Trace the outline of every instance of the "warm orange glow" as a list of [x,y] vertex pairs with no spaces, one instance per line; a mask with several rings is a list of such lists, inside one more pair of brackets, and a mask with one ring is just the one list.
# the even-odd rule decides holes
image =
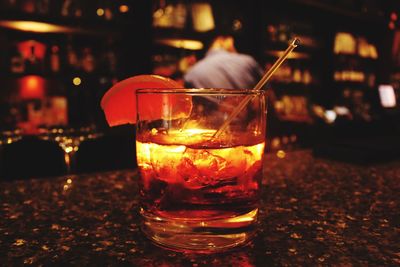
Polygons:
[[[149,177],[160,177],[156,174],[161,172],[163,175],[162,180],[174,183],[183,181],[187,172],[199,172],[200,177],[247,177],[248,173],[254,170],[254,166],[260,161],[264,152],[265,142],[253,145],[218,148],[198,149],[194,146],[209,138],[195,132],[201,132],[195,130],[190,133],[185,130],[181,133],[177,133],[161,136],[153,136],[158,141],[172,145],[166,145],[136,141],[137,155],[137,160],[144,178]],[[150,186],[145,179],[145,187]],[[255,183],[248,186],[257,186]]]
[[40,33],[54,33],[61,32],[70,33],[79,31],[71,27],[63,26],[62,26],[54,24],[34,21],[29,21],[9,20],[4,20],[0,21],[0,27],[3,27],[15,30]]
[[28,78],[27,79],[26,86],[30,88],[34,88],[38,87],[39,83],[39,80],[35,77],[30,77]]
[[193,28],[197,31],[201,32],[205,32],[211,30],[215,27],[215,24],[211,5],[208,3],[193,3],[191,6]]
[[40,99],[44,98],[45,94],[45,81],[42,77],[35,75],[29,75],[20,79],[19,83],[19,87],[20,97],[23,99]]
[[82,82],[80,77],[74,77],[72,81],[75,86],[79,86],[81,83]]
[[[42,60],[44,59],[46,50],[46,46],[44,44],[34,40],[26,40],[28,41],[19,42],[17,46],[24,59],[29,59],[32,55],[32,51],[34,54],[34,56],[39,59]],[[32,50],[33,47],[33,51]]]
[[184,144],[185,145],[191,145],[200,143],[207,139],[211,138],[216,131],[212,129],[203,129],[195,128],[198,123],[189,121],[187,123],[187,129],[183,130],[169,131],[169,135],[163,135],[159,134],[158,130],[154,128],[151,131],[152,136],[157,143],[167,143],[182,144],[182,146],[178,146],[173,149],[173,152],[178,152],[185,148]]
[[125,13],[129,11],[129,7],[126,5],[122,5],[119,7],[119,11],[122,13]]
[[286,153],[282,150],[278,150],[276,154],[278,158],[281,158],[282,159],[286,157]]
[[103,8],[99,8],[96,10],[96,14],[99,16],[103,16],[105,14],[105,10]]
[[238,31],[242,29],[242,23],[241,21],[237,19],[238,20],[234,20],[233,25],[233,30]]
[[251,222],[255,221],[255,219],[258,213],[258,209],[255,209],[250,212],[251,213],[244,214],[244,215],[231,218],[228,219],[227,222],[238,223],[247,222]]
[[203,44],[201,41],[186,39],[180,39],[167,38],[163,39],[160,39],[156,40],[157,43],[178,48],[190,50],[199,50],[203,49]]
[[277,148],[280,146],[280,139],[276,137],[272,139],[271,143],[271,147],[276,149]]
[[35,1],[20,1],[21,8],[24,12],[29,13],[35,13]]

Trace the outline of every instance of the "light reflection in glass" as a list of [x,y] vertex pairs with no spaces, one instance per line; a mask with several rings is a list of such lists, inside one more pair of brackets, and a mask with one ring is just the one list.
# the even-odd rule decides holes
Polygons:
[[286,155],[285,151],[281,150],[278,150],[276,154],[278,158],[281,158],[282,159],[286,157]]

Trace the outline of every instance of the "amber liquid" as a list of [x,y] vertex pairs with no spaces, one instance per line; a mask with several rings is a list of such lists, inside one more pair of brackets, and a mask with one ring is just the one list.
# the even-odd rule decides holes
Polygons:
[[141,211],[144,218],[144,232],[154,240],[163,245],[177,249],[186,248],[202,251],[231,247],[246,241],[254,228],[258,211],[258,205],[264,148],[264,142],[252,144],[229,146],[222,146],[218,143],[209,142],[205,144],[200,142],[192,144],[166,144],[162,138],[153,138],[159,143],[137,140],[137,156],[140,173],[140,182],[142,206]]

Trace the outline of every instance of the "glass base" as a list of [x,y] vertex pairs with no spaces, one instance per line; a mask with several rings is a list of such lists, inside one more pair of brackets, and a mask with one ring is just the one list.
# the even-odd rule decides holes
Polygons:
[[143,220],[142,225],[142,230],[147,237],[158,245],[168,249],[182,252],[205,253],[211,253],[225,251],[238,246],[242,246],[246,244],[252,239],[255,234],[258,209],[254,209],[248,213],[233,217],[221,219],[221,218],[212,220],[181,218],[165,218],[151,214],[142,213]]

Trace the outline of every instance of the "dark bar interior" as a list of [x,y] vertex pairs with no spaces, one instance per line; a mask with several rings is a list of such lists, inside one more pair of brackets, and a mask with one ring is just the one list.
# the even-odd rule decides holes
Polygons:
[[[288,0],[274,1],[252,0],[225,1],[197,0],[97,0],[89,1],[67,0],[0,0],[0,260],[5,266],[46,265],[221,266],[280,266],[285,265],[316,266],[400,266],[400,186],[400,2],[393,0]],[[141,188],[137,183],[140,172],[137,161],[135,124],[123,124],[111,127],[102,108],[101,101],[106,92],[121,81],[134,76],[155,74],[174,80],[181,86],[196,86],[187,82],[188,72],[209,54],[206,50],[215,31],[226,31],[233,36],[237,52],[251,56],[264,72],[269,70],[295,37],[301,41],[262,89],[267,91],[266,130],[258,225],[261,230],[250,243],[243,247],[217,254],[201,255],[165,250],[152,244],[140,231],[139,206]],[[212,80],[216,73],[207,73]]]

